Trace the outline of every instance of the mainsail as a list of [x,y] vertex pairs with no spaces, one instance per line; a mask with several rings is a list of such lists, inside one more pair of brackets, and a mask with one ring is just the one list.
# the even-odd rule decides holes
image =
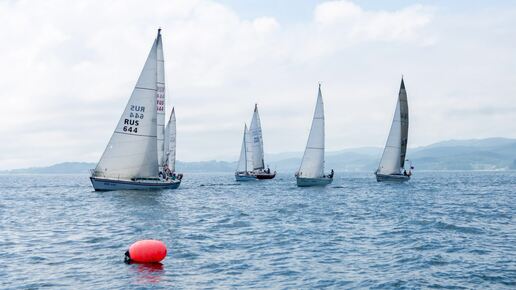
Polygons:
[[154,42],[140,76],[115,130],[100,160],[95,169],[94,176],[101,176],[118,179],[124,179],[154,177],[158,176],[157,137],[157,127],[156,123],[157,113],[156,105],[157,97],[157,50],[159,35],[158,31],[158,38]]
[[157,118],[157,142],[158,162],[160,167],[164,166],[165,158],[164,138],[165,132],[165,86],[164,65],[164,61],[162,40],[160,30],[158,30],[157,45],[157,98],[156,102]]
[[257,105],[255,105],[252,121],[250,126],[250,130],[252,146],[253,170],[263,169],[265,168],[264,163],[264,157],[263,142],[262,131],[258,112]]
[[176,152],[176,122],[175,111],[173,107],[165,132],[165,162],[170,170],[171,172],[175,172]]
[[307,143],[299,171],[298,170],[299,177],[314,178],[321,178],[324,174],[324,159],[325,137],[324,105],[323,104],[321,89],[319,84],[318,96],[311,127]]
[[394,117],[386,144],[378,169],[378,173],[389,175],[392,174],[400,174],[404,166],[407,147],[409,119],[408,109],[407,96],[403,79],[402,78]]

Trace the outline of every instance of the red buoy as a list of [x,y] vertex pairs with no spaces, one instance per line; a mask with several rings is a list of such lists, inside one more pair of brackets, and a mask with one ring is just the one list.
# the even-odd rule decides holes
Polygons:
[[125,258],[126,262],[151,263],[158,263],[166,257],[167,251],[166,245],[162,242],[158,240],[142,240],[136,242],[130,246],[129,250],[125,254]]

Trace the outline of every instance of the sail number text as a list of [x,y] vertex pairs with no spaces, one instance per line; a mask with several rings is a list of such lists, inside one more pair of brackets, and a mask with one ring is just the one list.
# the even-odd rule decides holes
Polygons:
[[129,118],[125,118],[124,121],[122,130],[125,132],[133,133],[137,133],[138,131],[138,127],[140,123],[140,120],[144,119],[144,117],[145,107],[143,106],[131,105],[130,110]]
[[157,112],[164,112],[165,102],[165,87],[163,86],[158,86],[157,89]]

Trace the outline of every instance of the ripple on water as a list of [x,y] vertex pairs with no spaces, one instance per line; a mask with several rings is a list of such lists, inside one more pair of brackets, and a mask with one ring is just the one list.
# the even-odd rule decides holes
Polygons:
[[[440,288],[451,289],[516,288],[516,225],[513,220],[516,210],[516,172],[483,173],[459,172],[436,173],[420,172],[408,184],[392,185],[377,183],[371,173],[341,173],[327,188],[297,188],[293,176],[279,174],[276,180],[252,183],[236,183],[232,174],[187,174],[179,190],[155,192],[93,192],[86,175],[68,175],[54,176],[40,175],[0,176],[0,219],[0,240],[2,267],[0,271],[0,288],[122,288],[126,289],[157,288],[330,288],[334,289],[351,288]],[[168,246],[170,252],[162,265],[123,264],[123,254],[134,241],[148,238],[162,239]]]

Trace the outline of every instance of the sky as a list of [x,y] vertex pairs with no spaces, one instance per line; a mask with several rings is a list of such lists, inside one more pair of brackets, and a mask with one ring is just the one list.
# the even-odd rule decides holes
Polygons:
[[44,166],[67,161],[97,162],[105,147],[129,98],[159,27],[162,31],[164,44],[168,113],[175,107],[177,119],[177,158],[182,161],[219,160],[237,160],[239,153],[244,123],[249,124],[255,102],[259,106],[266,153],[304,151],[317,94],[317,84],[321,82],[326,114],[326,147],[329,151],[362,146],[384,146],[393,114],[401,77],[404,76],[410,110],[409,148],[426,145],[444,140],[496,137],[516,138],[516,3],[512,1],[399,1],[229,0],[70,1],[64,0],[30,1],[0,1],[0,96],[3,122],[0,126],[0,170],[33,166]]

